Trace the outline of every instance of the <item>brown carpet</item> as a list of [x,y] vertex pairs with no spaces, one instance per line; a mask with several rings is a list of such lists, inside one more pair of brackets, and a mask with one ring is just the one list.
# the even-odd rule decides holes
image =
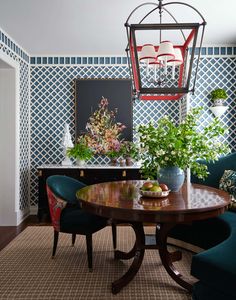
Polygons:
[[[93,273],[89,272],[87,266],[86,248],[84,236],[77,236],[75,247],[71,247],[71,235],[67,234],[60,234],[57,252],[55,259],[51,259],[52,244],[53,236],[53,228],[46,226],[33,226],[28,227],[5,248],[0,253],[0,299],[20,299],[24,300],[29,299],[54,299],[111,299],[122,300],[151,299],[165,300],[192,299],[189,294],[172,280],[161,265],[157,250],[146,250],[143,264],[133,281],[127,286],[117,295],[112,295],[111,290],[111,283],[125,273],[131,261],[114,261],[113,257],[111,227],[108,227],[93,235],[94,258]],[[128,250],[132,247],[134,239],[134,235],[131,227],[120,226],[118,229],[118,248],[122,250]],[[189,268],[191,261],[191,254],[188,252],[184,252],[184,256],[182,261],[177,263],[178,269],[189,278]],[[153,231],[153,228],[147,227],[145,231]]]

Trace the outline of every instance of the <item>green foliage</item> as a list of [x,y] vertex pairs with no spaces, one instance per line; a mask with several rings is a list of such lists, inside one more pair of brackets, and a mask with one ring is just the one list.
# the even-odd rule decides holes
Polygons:
[[121,146],[121,151],[120,151],[122,156],[126,157],[130,157],[134,159],[138,159],[139,157],[139,149],[135,143],[131,141],[124,141]]
[[219,89],[216,89],[211,92],[211,100],[213,101],[217,99],[226,99],[228,95],[227,94],[225,90],[223,89],[217,88]]
[[73,148],[69,148],[67,151],[67,155],[70,157],[75,158],[73,159],[87,160],[91,159],[93,156],[93,151],[87,144],[84,138],[83,137],[78,140],[78,141],[74,146]]
[[140,125],[138,128],[138,132],[140,136],[140,140],[142,165],[141,169],[144,177],[146,178],[155,179],[159,168],[170,166],[176,166],[184,170],[191,167],[191,171],[199,178],[205,178],[209,173],[206,166],[197,162],[198,159],[204,159],[207,161],[213,161],[217,160],[218,156],[229,152],[228,146],[218,141],[219,137],[225,134],[227,129],[222,126],[217,118],[200,132],[198,129],[197,121],[201,110],[201,108],[195,108],[187,114],[186,119],[176,126],[168,117],[161,118],[155,125],[151,122],[147,125]]
[[111,150],[107,152],[106,155],[110,158],[118,158],[120,155],[120,151],[118,150]]

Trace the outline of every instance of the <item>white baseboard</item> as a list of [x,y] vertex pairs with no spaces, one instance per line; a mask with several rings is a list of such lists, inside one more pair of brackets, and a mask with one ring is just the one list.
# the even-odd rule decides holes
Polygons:
[[38,207],[36,206],[31,206],[30,209],[30,215],[37,215],[38,211]]

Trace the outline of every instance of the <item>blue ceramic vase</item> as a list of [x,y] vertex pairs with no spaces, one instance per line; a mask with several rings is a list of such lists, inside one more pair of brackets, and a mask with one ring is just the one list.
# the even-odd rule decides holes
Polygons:
[[161,168],[159,171],[158,179],[159,183],[163,183],[167,185],[172,192],[178,192],[184,183],[185,175],[183,170],[175,166],[171,166],[169,167]]

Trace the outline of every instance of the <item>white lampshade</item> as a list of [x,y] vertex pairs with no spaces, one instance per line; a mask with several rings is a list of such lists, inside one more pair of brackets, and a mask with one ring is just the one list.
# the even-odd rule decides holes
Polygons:
[[162,41],[157,52],[157,58],[160,60],[167,61],[171,59],[175,58],[175,54],[173,44],[169,41]]
[[182,64],[183,62],[183,58],[182,53],[180,49],[181,48],[174,48],[174,57],[170,59],[167,60],[167,65],[172,66],[178,66]]
[[155,50],[155,49],[154,45],[150,44],[144,44],[142,47],[140,54],[139,60],[142,61],[143,59],[146,63],[146,61],[152,59],[150,60],[154,60],[156,58],[157,54]]

